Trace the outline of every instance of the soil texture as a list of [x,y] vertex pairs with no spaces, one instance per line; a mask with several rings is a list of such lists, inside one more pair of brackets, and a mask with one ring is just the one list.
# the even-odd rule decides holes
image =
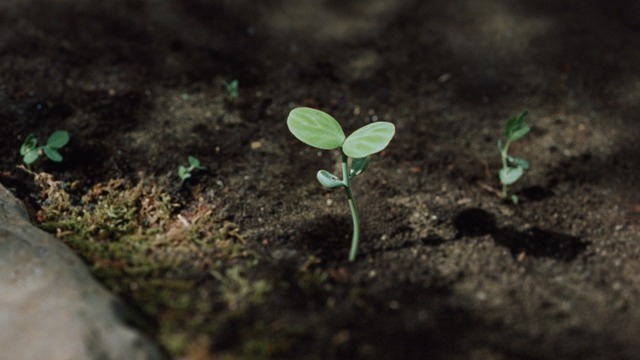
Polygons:
[[[189,247],[180,264],[161,273],[190,284],[156,306],[148,306],[154,292],[132,282],[123,288],[97,259],[76,243],[69,243],[113,292],[124,298],[133,310],[132,322],[154,337],[172,358],[573,359],[640,359],[640,40],[640,5],[637,1],[375,0],[334,1],[80,0],[7,0],[0,3],[0,64],[1,182],[32,207],[34,214],[48,205],[30,174],[18,168],[20,145],[30,132],[42,141],[59,128],[72,134],[62,162],[37,161],[31,169],[52,174],[77,205],[90,189],[125,193],[141,181],[171,197],[167,218],[189,224],[192,214],[214,216],[241,249],[214,263],[215,248]],[[323,190],[314,177],[320,168],[339,173],[339,153],[310,148],[294,138],[286,127],[287,114],[296,106],[315,107],[333,115],[348,132],[378,120],[394,122],[397,133],[387,149],[373,156],[369,170],[354,180],[354,193],[360,212],[363,236],[357,260],[347,261],[352,225],[344,192]],[[500,158],[496,145],[507,119],[527,108],[531,132],[510,148],[532,165],[510,191],[520,199],[517,205],[498,198]],[[175,173],[191,154],[207,167],[182,184]],[[234,100],[222,85],[238,79],[239,97]],[[170,327],[164,319],[179,304],[186,304]],[[143,199],[166,199],[150,189],[135,193]],[[164,257],[172,255],[172,242],[166,242]]]

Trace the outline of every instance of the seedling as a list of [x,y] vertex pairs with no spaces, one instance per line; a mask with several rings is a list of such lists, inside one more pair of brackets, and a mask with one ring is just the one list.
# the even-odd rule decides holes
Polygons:
[[287,122],[289,130],[297,139],[310,146],[324,150],[340,149],[342,166],[342,179],[326,170],[319,170],[316,177],[322,186],[329,189],[344,188],[346,193],[353,221],[353,233],[351,247],[349,254],[349,261],[354,261],[359,246],[360,230],[359,218],[355,201],[352,193],[351,180],[362,173],[368,168],[370,161],[370,156],[386,148],[395,133],[395,126],[389,122],[375,122],[362,127],[346,137],[339,123],[330,115],[319,110],[303,107],[292,109],[288,117]]
[[229,82],[223,82],[223,84],[227,92],[227,96],[230,101],[234,101],[239,98],[239,81],[237,80],[233,80]]
[[63,159],[62,155],[58,151],[68,143],[69,139],[69,135],[67,131],[59,130],[54,132],[49,136],[45,145],[38,146],[38,141],[34,134],[29,134],[25,139],[20,149],[20,154],[23,158],[24,165],[25,164],[29,170],[31,165],[43,154],[49,159],[55,162],[61,162]]
[[196,170],[203,170],[206,168],[201,165],[200,160],[193,156],[188,156],[189,167],[180,165],[178,169],[178,174],[182,184],[186,180],[192,177],[192,172]]
[[[531,128],[523,121],[528,112],[525,110],[519,115],[508,119],[505,126],[504,135],[507,142],[503,145],[501,140],[498,141],[498,147],[502,161],[502,167],[499,173],[499,178],[502,185],[502,190],[498,195],[505,200],[508,196],[508,186],[518,181],[529,167],[529,163],[523,159],[509,155],[508,152],[511,143],[521,138],[529,132]],[[511,195],[511,199],[514,204],[518,204],[518,197],[515,195]]]

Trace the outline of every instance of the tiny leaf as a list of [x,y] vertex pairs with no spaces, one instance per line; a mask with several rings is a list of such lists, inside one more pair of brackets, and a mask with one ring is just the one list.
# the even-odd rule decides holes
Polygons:
[[521,138],[527,134],[530,130],[530,127],[526,124],[522,124],[522,126],[516,130],[510,135],[509,140],[513,142]]
[[178,169],[178,175],[182,181],[183,181],[191,177],[191,175],[187,168],[181,165],[180,165]]
[[291,111],[287,120],[287,124],[290,131],[293,135],[305,144],[324,150],[329,150],[341,147],[345,139],[344,133],[339,123],[333,117],[326,113],[315,109],[304,107],[299,107]]
[[200,160],[193,156],[188,156],[188,160],[189,164],[195,168],[199,168],[200,166]]
[[524,119],[527,115],[527,111],[525,109],[520,115],[510,118],[507,122],[505,127],[505,131],[504,136],[510,141],[515,141],[519,139],[529,132],[529,126],[524,123]]
[[45,155],[51,160],[55,162],[61,162],[63,159],[62,155],[56,150],[55,149],[48,146],[46,146],[42,147],[43,150]]
[[52,133],[47,140],[47,146],[53,149],[59,149],[66,145],[68,143],[69,139],[69,134],[67,131],[59,130]]
[[516,116],[512,116],[514,117],[509,118],[506,123],[505,125],[504,136],[508,139],[511,135],[520,125]]
[[360,174],[365,171],[368,167],[370,163],[370,157],[368,156],[366,157],[353,159],[352,163],[351,164],[351,168],[349,174],[349,178],[352,178]]
[[395,126],[389,122],[376,122],[367,125],[357,130],[346,139],[342,147],[345,155],[354,158],[363,158],[380,151],[386,148],[395,133]]
[[513,204],[516,205],[519,203],[519,199],[517,195],[512,195],[511,198]]
[[317,178],[321,185],[326,188],[332,189],[345,186],[345,184],[336,176],[332,174],[325,170],[320,170],[317,174]]
[[36,161],[40,154],[39,153],[38,149],[32,149],[25,154],[24,154],[23,158],[23,162],[27,165],[29,165]]
[[20,155],[24,156],[25,155],[32,150],[36,148],[37,144],[37,140],[34,135],[35,134],[29,134],[25,139],[20,149]]
[[527,170],[529,168],[529,164],[526,160],[516,157],[509,156],[508,158],[510,162],[511,162],[517,166],[523,168],[523,170]]
[[508,167],[500,169],[499,176],[500,180],[503,185],[510,185],[514,183],[522,176],[524,171],[521,167]]

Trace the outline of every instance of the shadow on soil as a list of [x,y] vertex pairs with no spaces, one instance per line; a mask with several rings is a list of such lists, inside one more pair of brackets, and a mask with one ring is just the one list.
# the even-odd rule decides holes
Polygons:
[[550,258],[565,262],[570,262],[586,249],[588,242],[584,242],[577,237],[560,233],[549,231],[535,227],[525,232],[519,232],[510,227],[499,228],[496,224],[496,219],[494,215],[484,210],[477,208],[470,208],[462,211],[454,218],[453,223],[457,231],[456,238],[467,237],[475,237],[490,234],[496,243],[509,249],[513,257],[517,257],[523,253],[537,258],[542,257]]
[[301,234],[302,241],[301,245],[306,253],[312,253],[321,258],[328,259],[337,259],[346,258],[349,250],[352,225],[347,217],[324,215],[310,220],[303,223],[298,233]]

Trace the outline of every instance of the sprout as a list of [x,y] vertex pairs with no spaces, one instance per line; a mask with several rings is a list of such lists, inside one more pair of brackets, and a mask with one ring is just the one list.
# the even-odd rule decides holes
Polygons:
[[353,221],[353,232],[351,248],[349,254],[349,261],[354,261],[359,244],[360,232],[359,218],[351,187],[351,180],[365,171],[370,163],[370,156],[386,148],[395,133],[395,126],[389,122],[377,122],[369,124],[357,130],[346,138],[344,132],[340,125],[332,116],[319,110],[304,107],[300,107],[291,111],[287,120],[287,124],[290,131],[296,138],[308,145],[324,150],[340,149],[342,165],[342,179],[326,170],[319,170],[316,177],[322,186],[329,189],[334,189],[342,187],[345,189]]

